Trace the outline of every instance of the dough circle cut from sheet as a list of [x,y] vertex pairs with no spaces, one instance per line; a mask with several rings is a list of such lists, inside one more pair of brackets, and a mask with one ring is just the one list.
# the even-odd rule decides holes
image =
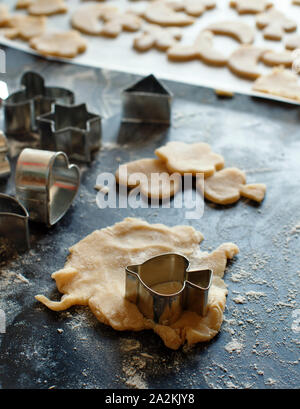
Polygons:
[[[226,301],[227,290],[223,278],[228,258],[231,259],[240,251],[234,243],[224,243],[211,253],[200,252],[199,245],[203,238],[202,234],[190,226],[182,226],[168,227],[162,224],[151,224],[135,218],[128,218],[113,226],[95,231],[73,246],[64,268],[52,274],[58,289],[63,295],[60,301],[52,301],[40,294],[35,298],[54,311],[62,311],[74,305],[87,305],[92,311],[100,322],[106,324],[119,331],[152,329],[160,336],[167,347],[176,350],[186,342],[190,345],[200,342],[208,341],[216,335],[221,328]],[[185,256],[190,260],[192,269],[201,268],[209,268],[213,270],[214,276],[208,299],[208,311],[206,316],[202,317],[193,312],[185,311],[176,323],[169,326],[159,325],[148,319],[144,318],[135,304],[131,303],[125,299],[125,269],[127,265],[139,264],[152,257],[166,252],[176,252]]]

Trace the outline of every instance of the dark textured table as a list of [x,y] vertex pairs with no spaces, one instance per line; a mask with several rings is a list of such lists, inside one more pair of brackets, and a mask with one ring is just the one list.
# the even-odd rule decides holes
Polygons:
[[[5,388],[122,388],[137,387],[160,388],[299,388],[300,303],[298,294],[300,274],[299,260],[300,204],[300,109],[296,106],[238,95],[231,99],[218,99],[212,90],[170,82],[165,83],[174,94],[172,127],[151,126],[119,127],[120,91],[138,78],[132,75],[47,61],[12,50],[7,50],[7,74],[0,76],[8,83],[10,92],[18,88],[22,71],[33,69],[43,74],[47,80],[47,84],[68,87],[75,91],[78,102],[86,102],[90,111],[103,115],[103,147],[90,166],[83,166],[82,183],[76,201],[65,217],[51,230],[31,224],[31,250],[21,257],[2,264],[0,272],[0,308],[6,312],[7,329],[5,334],[0,334],[0,387]],[[119,332],[99,323],[86,307],[71,308],[68,312],[54,313],[35,301],[34,295],[42,293],[56,300],[60,295],[49,275],[63,266],[70,247],[95,229],[111,225],[127,216],[143,217],[150,223],[161,222],[169,225],[190,224],[204,233],[203,249],[210,250],[227,241],[232,241],[240,247],[240,253],[228,266],[225,277],[229,290],[224,322],[220,333],[211,342],[175,351],[168,350],[154,333],[147,331],[141,333]],[[198,220],[185,220],[183,209],[122,209],[98,209],[94,187],[97,175],[102,172],[114,172],[120,162],[151,156],[154,149],[169,140],[192,142],[204,141],[210,143],[215,151],[225,156],[227,166],[236,166],[246,170],[248,182],[264,182],[268,188],[265,201],[259,206],[245,199],[232,206],[222,207],[206,203],[203,217]],[[9,140],[13,165],[19,152],[24,145],[37,146],[34,138],[29,142]],[[1,192],[14,194],[13,176],[6,182],[1,182]]]

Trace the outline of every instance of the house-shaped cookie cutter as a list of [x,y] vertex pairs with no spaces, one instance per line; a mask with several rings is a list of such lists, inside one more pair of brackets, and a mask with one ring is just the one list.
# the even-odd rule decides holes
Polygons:
[[30,246],[29,237],[29,216],[27,211],[25,207],[15,198],[11,196],[3,194],[0,194],[0,237],[10,240],[9,241],[19,253],[28,250]]
[[126,266],[126,287],[125,296],[128,301],[135,303],[144,316],[160,324],[169,325],[175,322],[180,316],[184,310],[188,310],[193,311],[202,316],[206,314],[207,309],[208,293],[211,285],[213,273],[211,269],[204,269],[193,271],[189,270],[189,261],[185,256],[175,253],[167,253],[152,258],[139,265]]
[[31,220],[43,223],[50,227],[59,221],[69,209],[77,193],[80,182],[80,169],[75,165],[70,165],[68,158],[65,153],[25,148],[20,154],[17,162],[15,183],[16,185],[16,195],[18,199],[28,211]]
[[53,103],[58,102],[66,104],[73,104],[75,100],[74,93],[68,89],[57,87],[46,87],[44,79],[41,75],[35,72],[29,71],[23,74],[21,81],[22,89],[9,95],[3,104],[4,112],[4,121],[5,133],[8,135],[26,135],[32,132],[36,131],[36,119],[37,117],[50,111]]
[[92,159],[92,153],[100,148],[102,135],[101,120],[101,116],[88,112],[86,104],[72,105],[68,105],[54,104],[51,111],[37,118],[37,124],[41,139],[41,145],[42,149],[65,152],[69,158],[84,162],[90,162]]
[[149,75],[123,91],[122,94],[122,122],[147,123],[170,124],[171,120],[171,113],[172,93],[159,81],[158,81],[154,75]]
[[9,161],[7,157],[8,149],[7,141],[2,131],[0,131],[0,179],[5,178],[9,176],[11,172],[11,169]]

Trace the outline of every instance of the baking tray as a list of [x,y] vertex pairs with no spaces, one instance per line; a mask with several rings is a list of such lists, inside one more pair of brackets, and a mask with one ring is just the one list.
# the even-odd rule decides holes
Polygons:
[[[8,82],[10,92],[17,89],[21,73],[27,69],[36,70],[46,77],[47,84],[67,87],[75,91],[78,103],[87,102],[89,109],[103,116],[103,147],[89,166],[82,167],[83,175],[79,194],[73,206],[64,218],[51,230],[32,224],[32,249],[23,256],[2,265],[0,272],[0,308],[6,312],[7,329],[5,334],[0,334],[0,387],[5,388],[267,388],[299,388],[299,347],[300,343],[299,322],[299,243],[300,197],[298,193],[300,178],[300,113],[298,107],[236,94],[233,99],[220,99],[209,89],[166,81],[166,85],[175,94],[172,127],[141,125],[120,127],[120,91],[139,78],[133,75],[48,61],[15,50],[7,49],[7,74],[0,77]],[[223,325],[219,334],[210,342],[174,351],[167,349],[157,335],[150,331],[134,332],[118,332],[98,322],[86,307],[74,307],[65,312],[53,312],[34,300],[34,294],[43,293],[54,299],[61,297],[49,275],[63,266],[70,247],[95,229],[111,225],[128,216],[142,217],[151,223],[161,222],[168,225],[189,224],[203,232],[205,239],[201,249],[212,250],[223,242],[232,241],[240,247],[240,254],[228,266],[225,277],[229,292]],[[115,171],[119,163],[153,155],[153,150],[169,140],[179,140],[191,143],[201,141],[210,143],[214,151],[224,154],[227,166],[237,166],[245,170],[249,182],[262,182],[268,185],[266,200],[259,206],[245,199],[232,206],[222,207],[206,203],[203,217],[198,220],[185,220],[182,209],[110,209],[100,210],[96,205],[94,187],[98,173]],[[25,141],[9,140],[14,169],[17,154]],[[14,194],[13,177],[0,185],[1,192]],[[30,145],[35,146],[37,142],[33,136]],[[238,304],[242,295],[244,303]]]

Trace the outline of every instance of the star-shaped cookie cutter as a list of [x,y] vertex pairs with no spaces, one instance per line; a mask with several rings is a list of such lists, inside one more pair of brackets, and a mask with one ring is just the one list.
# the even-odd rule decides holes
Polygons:
[[153,75],[149,75],[123,91],[122,94],[122,122],[148,123],[170,124],[171,120],[171,113],[172,93]]
[[24,73],[21,79],[21,83],[22,89],[9,95],[3,104],[4,110],[4,115],[5,133],[8,135],[26,135],[36,131],[36,119],[37,117],[50,111],[53,103],[58,102],[68,104],[73,104],[75,100],[75,97],[73,92],[67,89],[58,87],[46,87],[44,79],[40,74],[32,71],[29,71]]
[[102,131],[101,126],[101,116],[88,112],[86,104],[74,105],[67,105],[55,104],[50,112],[37,118],[38,129],[41,136],[41,143],[42,149],[57,151],[63,151],[72,159],[84,162],[90,162],[92,159],[92,153],[100,148],[101,144]]
[[80,182],[80,171],[77,165],[70,164],[67,155],[62,152],[55,152],[25,148],[21,153],[18,159],[16,169],[16,195],[18,199],[28,211],[31,220],[44,223],[49,227],[58,222],[68,210],[72,203],[77,193]]
[[27,211],[25,207],[15,198],[11,196],[3,194],[0,194],[0,236],[10,241],[18,252],[22,252],[28,250],[30,246],[29,237],[29,216]]
[[9,161],[7,157],[8,149],[7,141],[2,131],[0,131],[0,179],[5,178],[9,176],[11,172],[11,169]]
[[127,300],[136,304],[144,316],[151,319],[155,322],[165,325],[169,325],[175,322],[180,316],[184,310],[188,310],[193,311],[202,316],[206,314],[207,309],[208,293],[211,285],[213,273],[211,269],[204,269],[192,271],[188,270],[190,265],[189,261],[185,256],[175,253],[167,253],[149,259],[143,263],[138,265],[126,266],[126,287],[125,296]]

